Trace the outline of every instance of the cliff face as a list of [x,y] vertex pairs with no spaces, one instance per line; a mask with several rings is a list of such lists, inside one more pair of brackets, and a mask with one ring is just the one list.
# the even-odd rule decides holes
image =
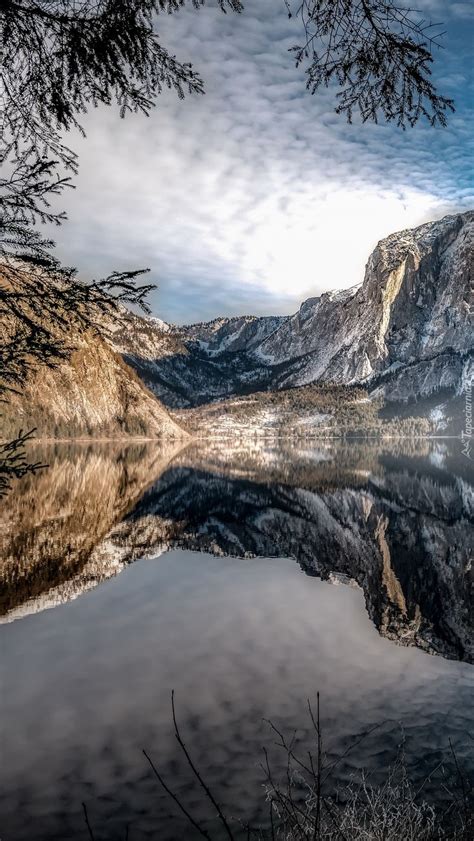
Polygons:
[[[170,416],[168,412],[137,375],[97,332],[84,329],[71,312],[68,321],[67,344],[73,349],[67,358],[54,367],[41,366],[31,371],[25,382],[13,392],[8,393],[8,399],[0,414],[0,438],[16,434],[19,428],[26,429],[36,427],[40,437],[100,436],[111,437],[143,436],[150,437],[184,438],[187,434]],[[16,326],[13,320],[4,325],[8,334],[14,335]]]
[[129,333],[126,357],[155,392],[171,406],[182,407],[199,404],[216,398],[247,393],[261,389],[278,389],[314,383],[331,383],[339,385],[364,385],[377,395],[389,400],[404,402],[425,397],[444,390],[459,394],[465,382],[472,376],[474,211],[394,234],[379,243],[369,259],[362,284],[341,292],[330,292],[304,302],[297,313],[291,317],[219,319],[213,322],[185,327],[152,327],[152,335],[144,353],[139,333]]
[[183,328],[183,334],[187,341],[196,341],[196,349],[203,351],[210,357],[218,356],[225,352],[250,351],[260,346],[265,339],[270,336],[289,320],[286,316],[270,316],[266,317],[242,316],[240,317],[215,319],[211,322],[193,325]]
[[306,356],[298,370],[284,375],[286,382],[296,386],[310,381],[338,382],[346,384],[368,382],[394,369],[419,363],[425,363],[440,355],[450,354],[462,356],[472,350],[472,257],[474,241],[474,213],[451,217],[395,234],[380,242],[368,260],[363,285],[341,293],[328,293],[305,303],[297,314],[275,333],[260,345],[259,352],[271,365]]

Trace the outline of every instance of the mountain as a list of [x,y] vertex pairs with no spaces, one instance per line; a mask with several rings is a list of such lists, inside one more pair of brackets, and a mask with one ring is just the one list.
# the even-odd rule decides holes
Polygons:
[[[171,417],[167,410],[117,352],[93,329],[85,329],[71,312],[68,318],[67,342],[73,349],[69,356],[54,367],[43,366],[31,372],[21,386],[9,394],[0,414],[0,439],[16,435],[19,429],[38,428],[38,433],[43,437],[99,436],[117,438],[132,436],[184,438],[188,435]],[[18,326],[12,318],[5,326],[7,334],[13,336]],[[29,291],[25,282],[25,295]],[[64,335],[58,337],[64,341]]]
[[[258,355],[270,365],[289,364],[288,370],[278,377],[279,384],[292,386],[321,381],[341,384],[382,383],[384,395],[389,396],[403,377],[402,369],[416,368],[418,372],[417,396],[429,394],[440,381],[430,382],[427,375],[435,360],[444,359],[448,375],[443,384],[458,385],[461,368],[456,365],[472,350],[472,257],[474,241],[474,213],[467,213],[392,235],[378,244],[367,263],[364,280],[361,285],[339,293],[328,293],[305,302],[297,314],[258,347]],[[403,388],[399,396],[405,400]]]
[[268,367],[258,361],[253,353],[258,347],[261,340],[287,319],[248,316],[225,319],[182,327],[160,323],[152,318],[146,318],[130,313],[124,313],[121,325],[112,334],[111,345],[136,372],[146,385],[151,390],[170,408],[181,408],[202,405],[214,400],[242,393],[250,393],[270,384],[271,379]]
[[320,383],[341,386],[364,386],[370,395],[397,406],[425,399],[434,418],[450,411],[445,399],[458,397],[473,374],[473,276],[474,212],[470,211],[397,233],[381,241],[369,258],[362,283],[347,290],[325,293],[304,302],[294,316],[222,318],[206,323],[177,327],[135,317],[114,337],[114,346],[154,392],[171,408],[195,407],[213,400],[268,390],[274,391]]
[[27,379],[20,393],[12,394],[2,412],[0,434],[6,437],[17,432],[19,427],[24,429],[37,427],[40,436],[67,437],[95,436],[118,438],[130,436],[184,438],[187,434],[170,416],[167,410],[147,388],[131,368],[102,340],[91,332],[72,338],[75,348],[69,359],[54,368],[42,368]]
[[185,429],[200,437],[214,434],[324,436],[354,431],[358,434],[425,434],[435,431],[460,432],[465,422],[465,389],[474,377],[473,344],[473,271],[474,211],[470,211],[397,233],[381,241],[369,258],[362,284],[339,292],[329,292],[305,301],[294,316],[244,316],[179,327],[123,309],[118,323],[98,314],[97,320],[103,327],[102,335],[81,329],[72,316],[67,337],[75,351],[55,369],[44,368],[29,377],[1,415],[0,437],[17,433],[18,426],[39,428],[41,436],[149,436],[186,437]]

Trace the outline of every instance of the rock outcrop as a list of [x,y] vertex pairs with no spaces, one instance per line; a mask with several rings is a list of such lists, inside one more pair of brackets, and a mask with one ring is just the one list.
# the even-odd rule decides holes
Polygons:
[[[472,351],[473,305],[472,259],[474,243],[474,213],[466,213],[392,235],[378,244],[368,261],[363,284],[341,293],[328,293],[304,303],[298,313],[259,346],[258,353],[271,365],[291,362],[290,369],[279,377],[279,384],[298,385],[318,381],[351,384],[370,383],[398,371],[395,381],[400,378],[402,369],[422,365],[426,376],[427,367],[443,356],[447,368],[452,360],[461,359]],[[420,396],[434,388],[435,384],[419,379]]]

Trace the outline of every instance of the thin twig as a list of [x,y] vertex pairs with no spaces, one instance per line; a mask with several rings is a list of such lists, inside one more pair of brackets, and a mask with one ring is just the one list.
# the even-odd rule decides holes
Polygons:
[[167,794],[168,794],[188,820],[193,827],[208,841],[212,841],[211,837],[207,831],[201,827],[184,806],[180,800],[169,787],[162,776],[157,769],[147,752],[143,749],[142,751],[150,766],[154,774]]
[[85,821],[88,831],[90,839],[90,841],[95,841],[95,837],[93,833],[91,825],[89,821],[87,809],[85,802],[82,802],[82,806],[83,808]]
[[186,758],[189,765],[205,794],[217,811],[220,820],[225,830],[230,841],[235,841],[233,834],[222,810],[202,776],[193,761],[181,736],[178,726],[176,716],[174,696],[174,690],[172,690],[172,712],[176,738]]

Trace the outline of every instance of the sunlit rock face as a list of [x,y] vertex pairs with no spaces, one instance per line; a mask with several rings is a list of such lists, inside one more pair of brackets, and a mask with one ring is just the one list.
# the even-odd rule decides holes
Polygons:
[[[22,429],[37,428],[40,437],[91,437],[114,438],[141,437],[186,438],[186,433],[170,416],[169,412],[145,386],[134,370],[127,365],[121,355],[113,350],[98,330],[86,327],[77,312],[71,310],[67,315],[67,332],[36,313],[28,315],[38,330],[45,330],[62,350],[63,357],[52,364],[31,365],[23,382],[5,383],[8,387],[7,398],[0,413],[0,438],[12,438]],[[1,321],[5,337],[13,341],[17,333],[22,336],[22,323],[16,316],[11,315]],[[87,317],[106,328],[104,335],[111,326],[101,307],[90,304]],[[34,278],[25,274],[22,280],[22,293],[27,301]],[[44,278],[44,288],[48,290],[48,280]]]
[[370,381],[399,365],[409,366],[446,353],[465,355],[472,347],[472,287],[471,264],[474,239],[474,213],[467,213],[395,234],[380,242],[368,260],[364,281],[360,287],[341,293],[329,293],[305,304],[297,315],[275,334],[260,345],[260,352],[273,363],[310,353],[298,373],[287,374],[286,382],[294,385],[316,380],[350,383]]
[[174,451],[156,451],[151,447],[123,450],[89,450],[57,458],[41,478],[35,494],[30,479],[20,484],[2,521],[1,612],[6,622],[69,600],[120,572],[127,565],[144,558],[154,558],[171,549],[184,548],[221,556],[294,558],[306,574],[362,588],[370,618],[382,635],[402,645],[412,645],[447,657],[474,662],[474,610],[472,569],[474,492],[464,459],[446,445],[407,443],[381,451],[367,444],[355,446],[323,445],[318,449],[238,450],[177,447]]
[[474,212],[468,212],[393,234],[378,244],[368,261],[363,282],[358,286],[339,292],[330,292],[304,302],[295,315],[282,318],[232,318],[180,328],[151,325],[152,337],[144,345],[140,330],[128,332],[126,357],[157,395],[173,407],[193,406],[217,398],[264,389],[278,389],[314,383],[332,383],[342,385],[365,385],[387,400],[405,402],[446,390],[451,394],[460,393],[469,366],[473,347],[473,302],[472,277],[474,230]]

